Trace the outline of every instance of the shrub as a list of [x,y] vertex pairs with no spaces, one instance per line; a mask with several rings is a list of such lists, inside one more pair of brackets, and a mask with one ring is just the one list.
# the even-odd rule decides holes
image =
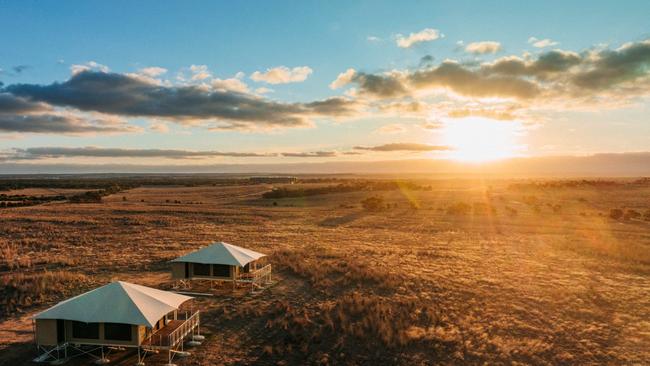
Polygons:
[[373,196],[365,199],[361,201],[362,207],[367,210],[370,211],[379,211],[385,208],[386,206],[385,202],[383,198],[379,196]]
[[508,215],[512,217],[517,216],[518,212],[516,209],[508,206],[505,207],[505,208],[508,214]]
[[622,218],[624,214],[623,210],[619,209],[611,209],[609,213],[609,217],[615,220],[618,220]]
[[637,211],[632,209],[628,209],[623,216],[624,220],[629,220],[638,219],[642,217],[641,213]]
[[470,213],[472,209],[472,207],[471,206],[467,204],[462,202],[458,202],[446,208],[446,213],[452,215],[465,215]]

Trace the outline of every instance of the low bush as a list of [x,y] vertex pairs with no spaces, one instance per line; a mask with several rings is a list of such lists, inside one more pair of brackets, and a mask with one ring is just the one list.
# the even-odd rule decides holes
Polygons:
[[623,210],[619,209],[610,209],[609,216],[611,218],[615,220],[618,220],[622,218],[624,214]]
[[386,204],[383,198],[379,196],[372,196],[374,197],[369,197],[361,201],[362,207],[367,210],[370,211],[378,211],[382,210],[386,208]]

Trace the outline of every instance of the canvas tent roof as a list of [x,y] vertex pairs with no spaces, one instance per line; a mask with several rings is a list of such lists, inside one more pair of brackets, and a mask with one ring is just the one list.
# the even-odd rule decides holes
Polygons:
[[61,302],[54,306],[34,316],[35,319],[60,319],[78,321],[87,323],[96,322],[104,322],[140,325],[151,327],[166,314],[177,309],[184,302],[192,298],[191,297],[129,283],[120,281],[114,282]]
[[205,264],[221,264],[242,266],[267,255],[223,242],[218,242],[173,260],[171,262],[185,262]]

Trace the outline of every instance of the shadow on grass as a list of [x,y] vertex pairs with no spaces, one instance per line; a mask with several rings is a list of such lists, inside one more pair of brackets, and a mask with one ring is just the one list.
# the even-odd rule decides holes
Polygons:
[[341,216],[327,218],[318,223],[319,226],[330,227],[336,227],[350,223],[359,219],[367,215],[365,212],[357,212]]

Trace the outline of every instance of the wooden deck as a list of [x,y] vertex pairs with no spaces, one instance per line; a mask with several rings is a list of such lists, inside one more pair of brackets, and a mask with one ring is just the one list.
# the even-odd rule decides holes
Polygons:
[[164,327],[147,339],[142,342],[143,347],[157,347],[165,348],[170,346],[169,341],[169,335],[181,326],[186,320],[170,320]]

